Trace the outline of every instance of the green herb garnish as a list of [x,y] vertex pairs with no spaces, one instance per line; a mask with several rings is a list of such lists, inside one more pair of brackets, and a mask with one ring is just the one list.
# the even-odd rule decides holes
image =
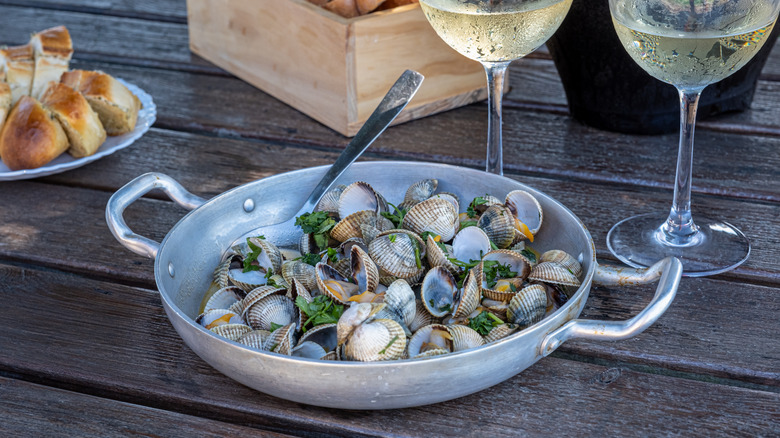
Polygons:
[[270,332],[273,332],[278,329],[284,327],[284,325],[273,323],[275,322],[271,322],[270,328],[271,328]]
[[328,215],[328,213],[324,211],[317,211],[319,212],[306,213],[296,218],[295,225],[300,226],[304,233],[312,235],[318,248],[323,249],[327,248],[328,244],[330,230],[335,226],[336,221]]
[[274,274],[272,269],[268,269],[264,277],[267,281],[266,285],[277,288],[281,288],[282,286],[277,283],[271,278]]
[[520,251],[520,254],[527,258],[528,260],[529,261],[533,264],[537,262],[537,256],[535,252],[531,249],[527,247]]
[[497,250],[499,249],[497,245],[496,245],[491,239],[490,244],[492,250]]
[[335,248],[328,248],[326,252],[327,252],[327,256],[330,261],[332,262],[336,262],[339,260],[338,255],[338,250]]
[[389,242],[395,243],[397,236],[396,234],[390,234],[388,237],[388,239],[391,241]]
[[378,354],[385,354],[386,350],[396,342],[396,340],[400,337],[397,335],[395,335],[390,341],[383,349],[378,352]]
[[488,288],[494,287],[499,279],[515,278],[519,274],[511,269],[511,265],[503,265],[496,261],[488,261],[483,262],[483,274]]
[[438,308],[438,311],[442,312],[449,312],[453,309],[452,308],[450,303],[445,304],[445,305]]
[[300,257],[293,259],[296,260],[300,260],[312,266],[314,266],[321,261],[321,255],[316,253],[307,253]]
[[400,228],[404,217],[408,210],[396,206],[391,203],[387,204],[394,209],[394,213],[386,212],[381,212],[381,215],[389,220],[393,223],[395,228]]
[[[487,204],[488,200],[482,197],[475,197],[469,205],[466,212],[470,218],[475,218],[480,214],[476,210],[476,206]],[[490,196],[486,194],[485,197]]]
[[466,220],[468,221],[464,221],[460,222],[460,224],[459,231],[471,226],[477,226],[478,222],[479,221],[473,220]]
[[308,327],[312,327],[324,324],[337,323],[344,310],[344,306],[335,304],[328,296],[321,295],[314,298],[312,302],[308,302],[302,297],[297,297],[295,301],[296,305],[308,318],[301,329],[305,332]]
[[[252,271],[260,271],[260,266],[251,264],[256,261],[262,251],[262,248],[252,243],[248,237],[247,239],[247,243],[251,251],[243,260],[243,270],[242,272],[246,273]],[[262,236],[257,236],[260,238],[265,238]]]
[[468,326],[479,333],[483,336],[487,335],[491,330],[497,326],[504,324],[504,322],[492,313],[487,311],[482,311],[479,315],[474,318],[469,319]]

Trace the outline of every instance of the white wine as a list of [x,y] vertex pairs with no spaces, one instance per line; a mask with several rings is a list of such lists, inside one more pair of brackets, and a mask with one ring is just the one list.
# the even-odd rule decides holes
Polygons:
[[774,21],[750,28],[736,29],[722,33],[708,31],[667,34],[645,30],[632,29],[613,17],[613,22],[619,38],[629,55],[646,71],[653,77],[686,90],[698,90],[729,76],[741,68],[758,52],[773,29]]
[[502,1],[474,0],[467,2],[463,0],[421,0],[420,4],[428,20],[436,32],[447,44],[466,57],[483,62],[496,62],[509,61],[523,57],[543,44],[559,27],[570,7],[572,0]]

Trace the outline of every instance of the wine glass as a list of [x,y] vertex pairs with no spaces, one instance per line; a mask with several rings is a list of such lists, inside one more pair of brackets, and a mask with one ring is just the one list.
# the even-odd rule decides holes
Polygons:
[[691,214],[691,180],[694,127],[698,101],[702,91],[707,85],[724,79],[742,67],[760,50],[777,19],[780,0],[608,0],[617,35],[631,58],[653,77],[676,87],[680,95],[681,127],[673,202],[669,214],[648,213],[624,219],[612,227],[607,238],[610,251],[626,264],[636,267],[648,266],[669,255],[681,258],[685,276],[698,276],[717,274],[738,266],[746,260],[750,252],[750,243],[742,232],[727,222],[698,215],[695,223]]
[[571,5],[572,0],[419,0],[425,16],[439,36],[450,46],[464,56],[482,63],[487,74],[489,115],[486,171],[503,175],[501,125],[502,121],[501,103],[506,70],[510,62],[526,55],[545,43],[560,25]]

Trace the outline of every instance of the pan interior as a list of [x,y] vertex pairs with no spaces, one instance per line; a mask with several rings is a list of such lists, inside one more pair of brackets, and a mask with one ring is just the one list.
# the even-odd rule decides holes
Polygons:
[[[155,265],[157,284],[163,298],[175,313],[195,319],[203,295],[211,283],[213,270],[219,262],[222,254],[235,239],[260,226],[286,220],[295,213],[328,167],[317,167],[283,174],[246,184],[217,196],[183,218],[168,234],[162,244]],[[570,211],[549,196],[509,178],[465,168],[429,163],[393,162],[363,162],[354,164],[339,180],[339,184],[349,184],[355,181],[367,181],[391,203],[396,205],[401,202],[408,186],[421,179],[436,178],[439,182],[438,192],[451,192],[459,198],[462,213],[474,197],[489,194],[502,200],[509,191],[520,189],[531,192],[541,203],[544,213],[544,222],[532,245],[539,253],[551,249],[562,249],[580,260],[588,277],[595,266],[595,256],[591,238],[584,226]],[[254,209],[246,209],[247,201],[252,200]]]

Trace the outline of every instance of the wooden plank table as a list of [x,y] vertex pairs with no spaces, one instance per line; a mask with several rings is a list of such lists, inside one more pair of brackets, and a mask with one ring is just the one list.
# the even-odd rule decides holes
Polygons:
[[[349,140],[189,52],[184,0],[129,1],[115,0],[0,0],[0,44],[23,44],[31,31],[65,23],[75,42],[74,68],[101,69],[138,85],[153,95],[159,110],[157,125],[129,148],[79,169],[39,179],[0,183],[0,295],[7,301],[0,309],[0,431],[9,436],[126,436],[130,434],[172,436],[314,436],[719,435],[780,436],[780,102],[780,46],[776,47],[761,77],[751,111],[703,120],[698,126],[693,183],[693,212],[706,211],[736,224],[752,239],[751,259],[736,270],[711,278],[683,279],[675,303],[655,325],[634,339],[615,343],[567,342],[551,356],[504,383],[468,397],[436,405],[382,412],[327,409],[288,402],[248,389],[212,369],[183,344],[165,316],[153,279],[153,262],[125,250],[113,238],[105,225],[104,208],[111,194],[134,177],[151,170],[168,174],[205,199],[239,185],[281,172],[331,163]],[[505,105],[505,168],[508,176],[538,188],[566,204],[590,228],[600,257],[611,261],[604,240],[612,223],[637,212],[666,210],[670,204],[677,135],[634,136],[598,131],[568,118],[565,97],[553,63],[543,51],[511,65],[512,88]],[[363,158],[428,161],[483,168],[487,107],[483,102],[388,129]],[[652,286],[629,289],[594,287],[583,317],[625,320],[650,302]],[[153,192],[127,210],[126,219],[138,233],[160,241],[184,212]]]

